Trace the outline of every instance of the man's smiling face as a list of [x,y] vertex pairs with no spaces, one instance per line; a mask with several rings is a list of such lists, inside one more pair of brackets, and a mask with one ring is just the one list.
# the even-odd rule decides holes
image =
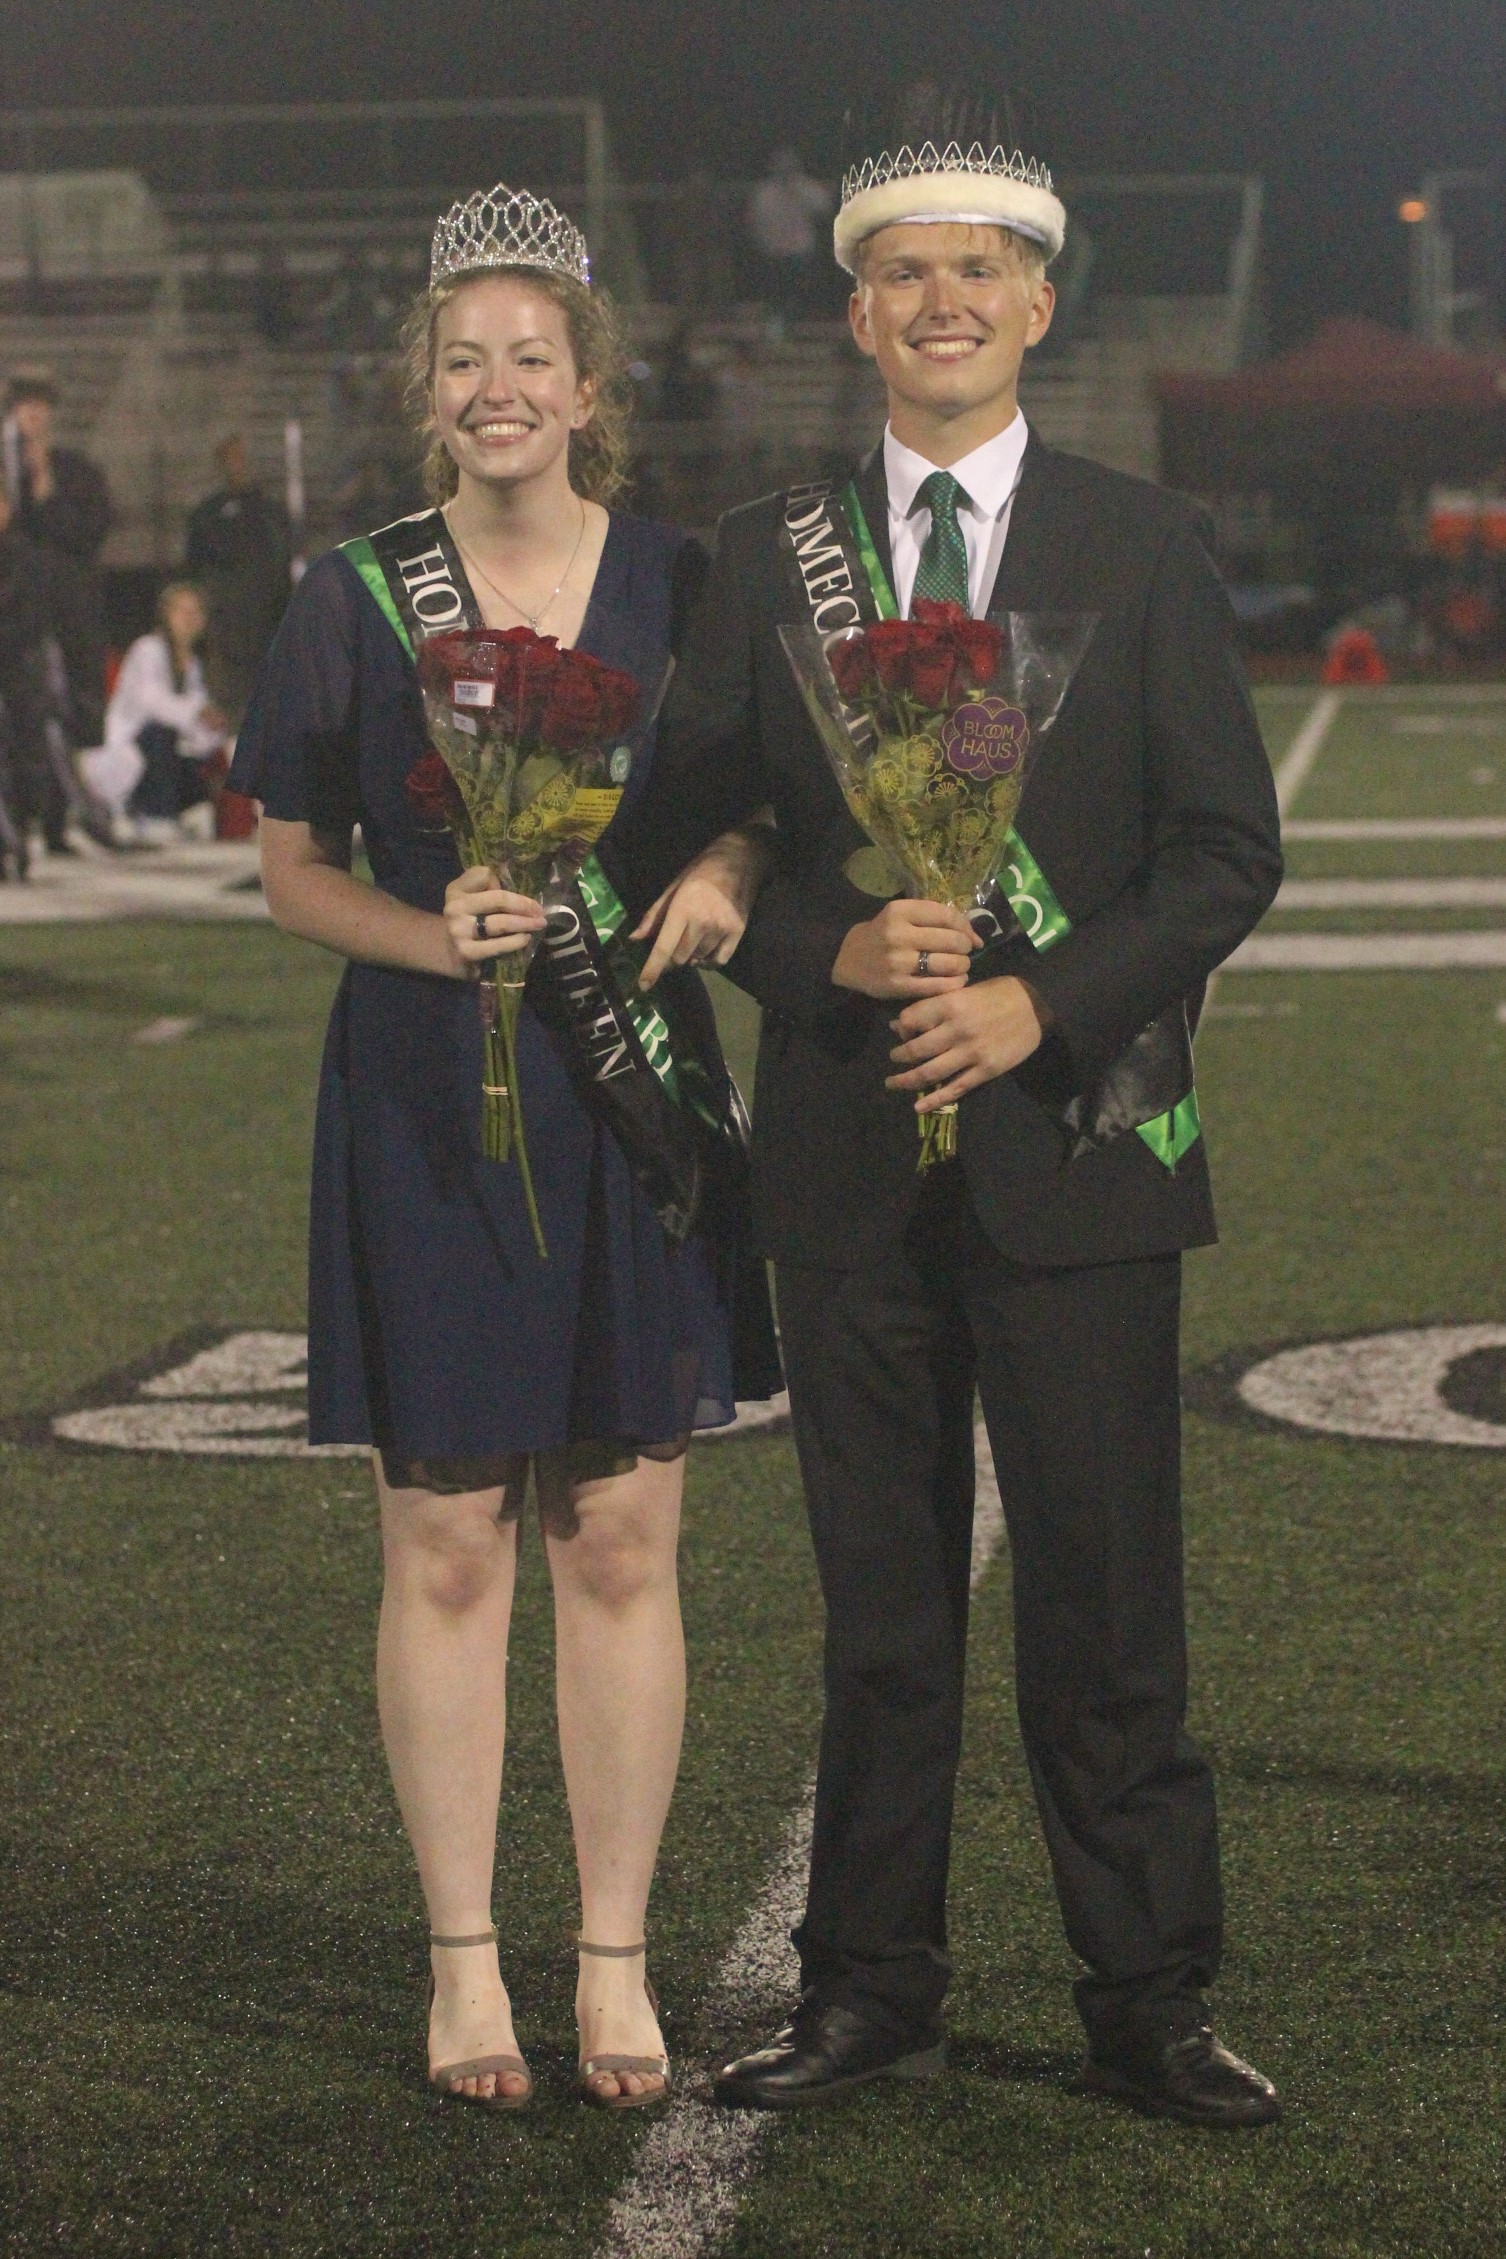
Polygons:
[[1056,293],[1038,265],[1023,253],[1019,239],[1003,228],[979,224],[903,222],[880,230],[862,246],[860,271],[849,309],[853,335],[860,350],[876,361],[894,403],[943,422],[984,412],[994,403],[1011,411],[1022,356],[1048,329]]

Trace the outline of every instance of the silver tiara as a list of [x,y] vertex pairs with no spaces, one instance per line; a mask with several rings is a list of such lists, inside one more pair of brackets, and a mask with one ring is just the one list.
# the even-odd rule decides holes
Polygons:
[[841,201],[844,206],[862,192],[889,181],[921,174],[957,172],[1004,177],[1051,192],[1053,186],[1051,172],[1036,159],[1027,159],[1021,151],[1007,152],[1001,145],[988,152],[976,141],[966,152],[954,141],[941,151],[929,140],[917,151],[906,145],[894,151],[867,158],[847,172],[842,181]]
[[524,267],[565,275],[589,287],[590,275],[586,241],[580,230],[548,200],[499,184],[453,205],[438,221],[433,238],[429,288],[433,291],[455,274],[481,269]]

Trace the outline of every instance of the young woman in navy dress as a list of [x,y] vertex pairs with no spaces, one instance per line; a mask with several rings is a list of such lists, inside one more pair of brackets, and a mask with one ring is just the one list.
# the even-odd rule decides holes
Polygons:
[[[331,1021],[320,1090],[310,1233],[310,1437],[375,1446],[385,1572],[376,1669],[384,1744],[431,1919],[430,2077],[441,2093],[516,2108],[532,2094],[499,1964],[491,1900],[504,1746],[506,1652],[524,1493],[532,1470],[555,1595],[559,1731],[579,1866],[581,2094],[608,2108],[663,2099],[669,2072],[644,1965],[645,1908],[681,1746],[685,1676],[675,1563],[685,1446],[692,1429],[734,1416],[729,1319],[712,1250],[699,1238],[673,1248],[611,1134],[582,1103],[542,963],[532,966],[519,1035],[519,1073],[548,1261],[536,1253],[516,1168],[481,1156],[481,1034],[472,982],[484,962],[525,946],[543,915],[484,869],[460,872],[452,848],[416,821],[404,783],[428,744],[413,662],[392,620],[349,557],[336,550],[309,569],[278,636],[240,739],[231,783],[261,801],[264,890],[278,924],[349,958]],[[609,311],[588,287],[583,240],[550,207],[497,188],[441,221],[431,290],[410,322],[410,368],[428,436],[434,528],[486,625],[535,628],[657,685],[698,577],[699,553],[675,531],[609,509],[622,480],[627,385]],[[653,965],[722,961],[736,944],[757,874],[757,844],[734,836],[693,867],[663,909]],[[350,870],[357,823],[376,885]]]

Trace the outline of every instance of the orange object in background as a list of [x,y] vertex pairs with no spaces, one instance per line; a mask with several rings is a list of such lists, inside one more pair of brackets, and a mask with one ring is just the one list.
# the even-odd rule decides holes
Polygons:
[[215,820],[216,838],[220,840],[245,840],[255,836],[257,823],[255,801],[233,790],[221,789],[215,803]]
[[1492,556],[1506,556],[1506,497],[1499,494],[1481,496],[1477,522],[1479,545],[1485,553]]
[[1331,686],[1381,684],[1389,682],[1390,674],[1385,660],[1373,636],[1366,630],[1353,628],[1341,632],[1330,646],[1322,675],[1323,684]]
[[1427,529],[1428,547],[1432,553],[1457,561],[1468,555],[1476,539],[1480,521],[1480,498],[1472,492],[1435,488],[1429,498]]

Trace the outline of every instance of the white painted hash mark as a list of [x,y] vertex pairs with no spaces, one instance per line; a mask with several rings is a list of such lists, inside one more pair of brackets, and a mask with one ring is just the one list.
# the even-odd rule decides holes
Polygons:
[[1275,781],[1278,810],[1285,816],[1311,772],[1342,704],[1342,693],[1330,688],[1320,693],[1276,768]]
[[[704,2080],[679,2086],[667,2111],[655,2122],[640,2147],[632,2175],[613,2201],[595,2259],[705,2259],[730,2230],[770,2118],[764,2112],[724,2110],[707,2100]],[[720,1967],[708,2017],[722,2033],[734,2033],[786,2009],[795,1991],[796,1967],[787,1936],[803,1910],[813,1816],[813,1789],[792,1816],[766,1884]],[[975,1429],[976,1475],[971,1582],[976,1589],[1003,1535],[1003,1511],[985,1429]]]
[[1444,909],[1506,909],[1506,877],[1468,876],[1416,878],[1403,877],[1382,879],[1350,878],[1286,879],[1273,906],[1276,911],[1396,909],[1421,910]]
[[1492,817],[1465,818],[1398,818],[1294,819],[1282,825],[1285,840],[1392,841],[1488,839],[1506,839],[1506,818]]
[[150,1046],[162,1045],[180,1041],[203,1025],[202,1019],[197,1016],[159,1016],[135,1031],[131,1039],[134,1044]]

